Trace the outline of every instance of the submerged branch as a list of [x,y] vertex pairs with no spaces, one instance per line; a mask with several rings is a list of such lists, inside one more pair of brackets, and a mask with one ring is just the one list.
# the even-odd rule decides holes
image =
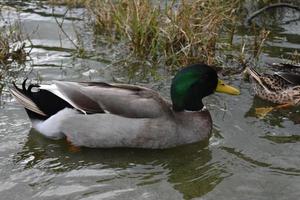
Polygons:
[[284,7],[295,9],[295,10],[300,11],[300,7],[292,4],[286,3],[274,3],[276,4],[271,4],[260,9],[251,14],[249,17],[247,17],[246,21],[247,25],[250,25],[252,20],[263,12],[265,11],[273,8]]
[[52,9],[52,14],[58,26],[61,31],[73,45],[78,51],[79,47],[70,37],[65,31],[63,27],[64,21],[67,14],[69,10],[68,8],[63,15],[62,20],[60,23],[57,18],[54,14],[54,9]]

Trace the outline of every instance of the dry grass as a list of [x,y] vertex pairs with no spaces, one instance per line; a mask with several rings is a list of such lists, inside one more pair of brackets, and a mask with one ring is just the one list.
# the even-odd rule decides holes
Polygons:
[[[232,46],[236,25],[242,21],[245,16],[241,17],[241,12],[243,8],[243,0],[198,0],[194,1],[186,0],[172,0],[168,1],[160,0],[149,1],[137,0],[79,0],[75,1],[69,0],[51,0],[52,3],[67,5],[70,7],[79,5],[87,8],[88,14],[91,18],[91,25],[96,35],[105,36],[107,41],[121,43],[123,48],[115,48],[116,54],[124,56],[125,66],[130,66],[134,63],[139,63],[144,66],[167,66],[171,69],[195,62],[204,62],[210,64],[217,64],[220,60],[220,53],[225,48],[228,52]],[[253,41],[247,45],[242,45],[240,54],[236,60],[241,66],[245,66],[249,61],[246,54],[253,52],[252,57],[258,59],[265,41],[270,32],[263,30],[254,30],[255,34]]]
[[[88,0],[48,0],[48,3],[52,5],[62,5],[74,8],[75,7],[84,7],[86,4],[87,3],[90,1]],[[91,1],[93,0],[90,0]]]
[[162,63],[173,66],[181,66],[193,62],[199,61],[213,64],[216,50],[216,44],[225,24],[235,18],[234,13],[239,1],[235,0],[201,0],[195,1],[181,0],[177,1],[173,0],[166,3],[137,0],[126,0],[120,1],[104,0],[98,0],[88,3],[88,10],[94,15],[96,32],[108,35],[114,39],[122,39],[127,41],[127,46],[135,57],[143,60],[145,59],[153,63]]
[[8,24],[0,28],[1,32],[0,33],[0,93],[5,83],[10,81],[9,79],[13,77],[15,73],[16,74],[21,71],[21,69],[25,67],[25,63],[31,50],[27,48],[25,46],[25,41],[28,41],[30,43],[29,39],[22,34],[19,22],[14,24]]
[[300,52],[299,54],[298,50],[295,50],[290,56],[289,55],[287,59],[291,61],[290,65],[291,64],[296,65],[300,65]]
[[27,54],[25,50],[25,45],[23,36],[21,32],[18,24],[14,24],[16,25],[11,25],[3,27],[0,33],[0,62],[2,66],[5,65],[11,64],[12,62],[16,62],[20,64],[25,63]]

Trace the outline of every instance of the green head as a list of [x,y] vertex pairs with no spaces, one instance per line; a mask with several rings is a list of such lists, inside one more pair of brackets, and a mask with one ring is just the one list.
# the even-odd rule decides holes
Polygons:
[[202,99],[207,96],[214,93],[215,91],[220,92],[237,95],[239,92],[238,90],[230,86],[224,84],[223,81],[219,80],[216,71],[211,67],[205,64],[194,64],[186,67],[179,71],[175,76],[172,81],[171,90],[171,97],[173,105],[173,111],[184,111],[182,110],[196,111],[201,110],[203,107]]

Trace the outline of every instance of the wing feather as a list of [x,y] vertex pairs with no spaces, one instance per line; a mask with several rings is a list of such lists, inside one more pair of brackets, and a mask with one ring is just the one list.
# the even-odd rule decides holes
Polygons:
[[300,85],[300,76],[299,74],[289,73],[282,72],[279,72],[275,73],[275,74],[283,79],[293,85]]
[[43,116],[47,116],[43,111],[39,109],[39,108],[32,100],[15,88],[10,88],[10,93],[14,96],[17,101],[27,109],[35,113],[39,114]]
[[[80,90],[75,90],[67,84],[63,84],[66,82],[58,81],[54,81],[55,84],[49,85],[41,85],[40,88],[41,89],[47,90],[51,92],[57,96],[61,98],[78,110],[84,113],[103,113],[104,111],[98,104],[98,103],[94,101],[87,96],[81,93]],[[60,88],[57,87],[57,82],[59,82]],[[64,87],[64,90],[60,89]]]
[[59,81],[55,81],[54,83],[62,94],[64,96],[69,99],[72,103],[81,108],[85,110],[91,105],[88,104],[93,104],[93,108],[96,102],[98,107],[103,109],[105,111],[110,113],[133,118],[156,117],[160,116],[166,112],[170,112],[170,104],[166,101],[156,92],[150,89],[138,86],[129,85],[123,84],[110,84],[98,82],[80,82],[82,83]]

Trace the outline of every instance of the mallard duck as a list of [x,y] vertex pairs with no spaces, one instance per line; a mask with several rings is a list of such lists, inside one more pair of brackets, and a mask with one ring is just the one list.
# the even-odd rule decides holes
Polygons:
[[253,86],[256,95],[265,100],[267,100],[276,104],[282,104],[289,105],[293,106],[300,105],[300,75],[291,73],[281,72],[277,72],[272,75],[270,74],[261,74],[252,68],[246,68],[246,72],[250,75],[250,80]]
[[216,71],[210,66],[203,64],[194,64],[186,67],[179,71],[172,80],[171,91],[171,97],[172,103],[168,102],[155,91],[144,87],[134,85],[122,84],[111,84],[100,82],[77,82],[55,81],[50,85],[30,85],[26,89],[26,80],[22,83],[22,88],[17,87],[14,83],[10,90],[12,94],[19,103],[23,105],[32,123],[32,127],[47,137],[57,139],[65,136],[69,142],[76,146],[81,146],[97,148],[127,147],[146,148],[167,148],[185,144],[192,143],[203,140],[209,137],[212,127],[212,120],[209,111],[205,109],[201,99],[217,91],[234,95],[238,95],[240,91],[233,87],[225,85],[223,81],[219,80]]

